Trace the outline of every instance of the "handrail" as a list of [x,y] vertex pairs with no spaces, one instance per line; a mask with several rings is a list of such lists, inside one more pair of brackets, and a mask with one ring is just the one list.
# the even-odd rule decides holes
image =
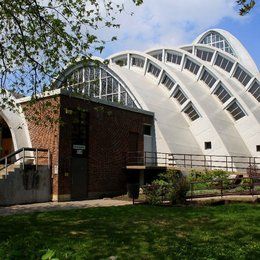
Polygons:
[[20,153],[24,151],[34,151],[38,150],[40,152],[46,152],[50,151],[48,149],[38,148],[33,148],[23,147],[25,148],[21,148],[9,154],[4,157],[0,158],[0,162],[6,159],[5,158],[7,158],[7,159],[13,157],[15,155]]
[[132,151],[127,153],[126,154],[126,166],[160,166],[164,165],[165,167],[172,166],[177,166],[187,168],[197,168],[214,169],[218,168],[220,169],[224,169],[228,171],[247,170],[251,171],[252,169],[249,167],[255,167],[258,171],[260,167],[260,157],[253,157],[241,155],[241,156],[214,155],[210,154],[209,155],[197,154],[192,154],[168,153],[158,152],[136,151]]
[[[25,169],[26,159],[34,159],[35,161],[36,171],[38,168],[38,159],[43,158],[48,160],[48,169],[50,169],[50,163],[51,165],[50,156],[50,151],[49,149],[39,148],[35,148],[23,147],[25,148],[21,148],[11,153],[4,157],[0,158],[0,162],[4,161],[4,167],[0,168],[0,171],[4,169],[5,169],[5,175],[7,176],[8,171],[8,167],[16,162],[20,160],[22,160],[22,168]],[[21,153],[23,153],[21,157],[15,159],[12,163],[9,164],[8,161],[10,159]],[[26,157],[25,152],[34,152],[37,154],[34,156],[27,156]],[[46,152],[48,157],[44,156],[39,157],[38,153],[41,152]]]

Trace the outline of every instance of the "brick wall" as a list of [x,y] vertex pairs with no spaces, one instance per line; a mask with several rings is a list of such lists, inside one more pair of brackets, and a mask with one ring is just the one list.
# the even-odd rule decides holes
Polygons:
[[[52,161],[53,167],[57,164],[59,171],[58,175],[53,174],[53,193],[61,198],[69,198],[71,193],[71,181],[72,175],[71,168],[72,148],[73,144],[71,139],[72,133],[73,116],[72,111],[80,110],[84,111],[88,116],[87,130],[88,140],[88,144],[86,158],[88,167],[84,173],[88,176],[87,181],[88,197],[98,197],[113,194],[119,194],[126,191],[126,176],[123,170],[125,161],[125,155],[129,148],[129,136],[130,132],[139,134],[138,143],[138,150],[143,151],[143,124],[153,124],[153,116],[131,111],[78,98],[62,95],[54,100],[51,96],[40,101],[60,104],[60,109],[58,113],[52,113],[46,110],[45,112],[55,118],[61,118],[60,123],[53,124],[39,125],[32,121],[28,123],[33,147],[49,148],[52,153]],[[25,113],[33,113],[39,104],[31,106]]]
[[[27,122],[31,140],[32,146],[34,148],[38,148],[49,149],[51,153],[51,162],[52,166],[57,165],[59,157],[59,125],[58,120],[60,116],[59,103],[60,105],[60,97],[53,97],[49,98],[45,98],[40,100],[35,103],[28,103],[23,104],[23,109]],[[56,195],[59,194],[59,189],[58,182],[59,184],[58,175],[52,175],[52,193]],[[48,160],[39,160],[39,164],[46,164]],[[52,173],[55,171],[52,169]]]

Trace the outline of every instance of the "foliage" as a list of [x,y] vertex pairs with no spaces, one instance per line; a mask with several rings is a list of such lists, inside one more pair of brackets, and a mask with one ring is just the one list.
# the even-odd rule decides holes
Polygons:
[[241,5],[240,11],[239,9],[239,14],[243,16],[244,15],[245,15],[250,12],[253,7],[254,9],[254,7],[256,3],[254,0],[239,0],[235,1],[237,2],[240,7]]
[[228,179],[228,177],[230,174],[230,172],[219,169],[209,170],[205,169],[204,171],[202,170],[192,169],[188,175],[189,180],[192,181],[198,181],[204,182],[202,181],[208,182],[213,181],[220,180],[224,181]]
[[141,205],[117,207],[91,208],[63,211],[35,213],[0,217],[0,259],[39,259],[48,249],[55,252],[55,257],[61,259],[107,259],[111,258],[118,259],[239,259],[260,259],[260,247],[259,240],[260,204],[243,204],[239,203],[219,206],[181,207],[156,207],[148,205]]
[[198,190],[211,189],[213,190],[222,188],[227,190],[230,186],[231,182],[229,178],[230,172],[226,171],[220,169],[208,170],[207,169],[203,170],[192,169],[189,173],[187,179],[188,177],[189,181],[194,183],[193,185],[193,189]]
[[59,259],[54,257],[55,255],[55,251],[53,250],[48,249],[46,253],[40,258],[43,260],[57,260]]
[[143,194],[145,195],[146,199],[147,202],[152,205],[158,205],[162,203],[163,203],[163,199],[165,194],[165,184],[161,184],[157,182],[152,182],[154,183],[147,185],[145,185],[141,188],[143,188]]
[[258,169],[256,164],[250,164],[247,168],[247,173],[249,177],[257,177],[259,176],[260,178],[260,170]]
[[[78,59],[88,63],[95,52],[102,52],[107,41],[116,41],[116,36],[109,39],[102,39],[97,36],[97,30],[113,28],[119,28],[120,25],[116,22],[117,15],[124,11],[124,5],[120,4],[116,1],[106,0],[101,1],[97,0],[57,0],[53,1],[49,0],[44,1],[40,0],[19,0],[15,1],[5,0],[0,0],[0,7],[0,93],[5,94],[6,90],[13,93],[19,93],[22,95],[34,95],[43,91],[50,89],[50,84],[58,75],[62,75],[63,67],[69,64],[73,64]],[[143,0],[127,0],[134,2],[137,6],[141,4]],[[4,108],[10,104],[4,103],[0,105]]]
[[169,200],[171,205],[176,204],[181,204],[185,203],[186,199],[186,195],[189,189],[189,185],[187,179],[182,173],[181,171],[174,169],[169,169],[164,173],[160,174],[158,179],[152,182],[152,183],[153,184],[144,186],[144,193],[148,202],[149,203],[154,205],[155,204],[160,204],[165,200]]

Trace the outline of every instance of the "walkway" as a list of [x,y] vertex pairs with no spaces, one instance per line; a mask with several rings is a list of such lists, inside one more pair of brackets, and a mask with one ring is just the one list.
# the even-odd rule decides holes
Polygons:
[[6,207],[0,207],[0,216],[4,216],[8,215],[19,214],[35,212],[39,212],[54,211],[60,210],[79,209],[85,208],[100,207],[122,206],[126,205],[130,205],[133,203],[130,201],[126,201],[110,199],[101,199],[97,200],[88,200],[80,201],[58,202],[53,202],[37,203],[33,204],[17,205]]

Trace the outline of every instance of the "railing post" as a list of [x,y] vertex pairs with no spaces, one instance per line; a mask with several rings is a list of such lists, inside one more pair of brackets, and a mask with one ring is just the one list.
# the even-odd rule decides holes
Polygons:
[[221,199],[223,196],[223,180],[221,180]]
[[50,169],[50,150],[48,148],[48,156],[47,154],[48,158],[48,169]]
[[186,158],[184,153],[184,168],[186,168]]
[[210,154],[210,168],[212,171],[212,156]]
[[225,156],[226,160],[226,171],[228,171],[228,161],[227,156]]
[[204,169],[206,169],[206,156],[204,154]]
[[193,166],[192,159],[192,155],[190,155],[191,165],[191,169]]
[[167,153],[165,153],[165,166],[167,166]]
[[147,152],[145,150],[144,155],[144,166],[145,166],[147,161],[146,156],[147,156]]
[[23,171],[25,168],[25,149],[23,147]]
[[233,163],[233,156],[231,156],[231,171],[234,172]]
[[36,147],[36,172],[38,169],[38,149]]
[[8,165],[8,159],[6,155],[5,160],[5,177],[7,177],[8,171],[7,169]]

